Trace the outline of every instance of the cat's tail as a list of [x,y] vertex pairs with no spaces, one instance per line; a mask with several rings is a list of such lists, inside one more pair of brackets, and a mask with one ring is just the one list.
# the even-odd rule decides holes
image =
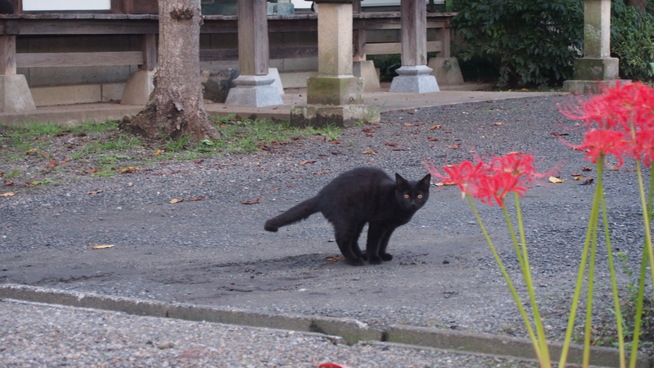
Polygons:
[[318,205],[319,201],[317,197],[315,197],[304,201],[293,207],[281,214],[267,221],[264,226],[264,229],[268,231],[275,232],[281,227],[303,220],[315,213],[319,211]]

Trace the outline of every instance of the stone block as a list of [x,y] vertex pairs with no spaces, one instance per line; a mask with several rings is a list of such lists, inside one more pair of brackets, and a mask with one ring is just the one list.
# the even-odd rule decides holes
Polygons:
[[358,122],[369,123],[376,123],[380,121],[380,111],[378,107],[365,105],[343,105],[339,106],[329,105],[296,105],[291,110],[291,124],[295,126],[305,127],[310,126],[323,126],[332,125],[344,127],[351,126]]
[[4,75],[0,76],[0,112],[16,113],[17,112],[24,112],[36,110],[36,106],[24,75],[20,74],[15,75]]
[[440,90],[435,77],[431,75],[432,69],[423,64],[418,66],[403,66],[395,71],[399,76],[394,77],[390,88],[390,92],[397,93],[424,93],[437,92]]
[[245,106],[260,107],[265,106],[280,105],[284,103],[278,88],[273,85],[274,79],[268,76],[243,76],[243,75],[234,80],[235,86],[230,89],[225,103],[226,105]]
[[379,77],[375,68],[374,62],[371,60],[366,60],[364,61],[357,61],[353,63],[353,75],[362,79],[364,87],[364,91],[376,91],[381,89]]
[[457,58],[437,58],[439,57],[429,59],[428,67],[432,69],[431,75],[435,76],[437,83],[441,86],[460,85],[464,84],[464,80],[461,71]]
[[155,72],[151,71],[139,70],[139,71],[132,73],[125,87],[121,101],[121,104],[134,105],[143,105],[147,104],[150,95],[154,89],[154,78]]
[[319,76],[307,79],[307,103],[321,105],[338,105],[363,104],[363,79],[354,76],[338,77],[329,77]]
[[46,106],[72,104],[85,103],[94,103],[102,100],[102,86],[99,84],[90,84],[86,85],[73,85],[54,87],[41,87],[31,88],[31,92],[36,106]]
[[239,75],[239,68],[226,68],[218,71],[208,71],[206,70],[202,71],[203,94],[205,99],[220,103],[224,103],[226,100],[230,89],[233,85],[235,80]]
[[616,58],[581,58],[579,59],[575,59],[574,64],[574,80],[614,80],[619,78],[619,60]]

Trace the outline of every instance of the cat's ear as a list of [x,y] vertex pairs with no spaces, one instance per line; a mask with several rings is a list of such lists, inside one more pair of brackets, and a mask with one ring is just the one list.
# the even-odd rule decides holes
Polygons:
[[431,176],[432,175],[428,174],[426,176],[419,181],[420,187],[423,191],[429,191],[429,190],[431,183]]
[[408,186],[408,181],[405,179],[400,175],[396,173],[395,175],[396,179],[396,186],[401,188],[402,187]]

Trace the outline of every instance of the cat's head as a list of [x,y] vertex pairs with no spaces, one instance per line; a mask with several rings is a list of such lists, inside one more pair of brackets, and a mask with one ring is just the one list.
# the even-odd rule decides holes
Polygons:
[[408,181],[398,174],[395,174],[396,180],[396,199],[401,208],[407,210],[416,211],[422,207],[425,204],[429,197],[429,190],[431,183],[431,175],[427,174],[425,177],[418,181]]

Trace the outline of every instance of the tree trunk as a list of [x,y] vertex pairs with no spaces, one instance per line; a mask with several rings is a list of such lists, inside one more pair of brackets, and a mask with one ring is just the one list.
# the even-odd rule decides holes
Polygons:
[[197,140],[217,137],[218,133],[210,121],[204,103],[200,72],[199,49],[200,27],[202,23],[200,0],[159,0],[159,42],[158,53],[159,65],[154,80],[155,87],[145,108],[130,120],[124,120],[122,127],[149,138],[162,139],[176,139],[185,134]]

